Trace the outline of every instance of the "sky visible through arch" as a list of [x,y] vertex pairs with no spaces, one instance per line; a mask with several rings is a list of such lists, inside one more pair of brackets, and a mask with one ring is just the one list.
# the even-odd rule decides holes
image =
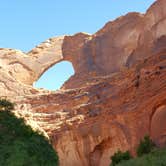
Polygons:
[[[41,42],[51,37],[56,36],[68,34],[72,34],[80,32],[94,33],[104,26],[105,23],[129,12],[134,11],[144,13],[147,9],[155,0],[82,0],[84,1],[78,0],[5,0],[1,1],[0,10],[0,47],[7,48],[12,48],[19,49],[25,52],[29,51]],[[41,80],[39,80],[36,84],[37,87],[41,87],[53,90],[58,89],[69,76],[74,73],[70,63],[66,62],[63,62],[54,66],[42,76]]]

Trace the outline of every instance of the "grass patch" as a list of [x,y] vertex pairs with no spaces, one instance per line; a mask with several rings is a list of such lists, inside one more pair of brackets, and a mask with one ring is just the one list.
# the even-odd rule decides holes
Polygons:
[[123,161],[123,163],[120,163],[115,166],[166,166],[166,149],[156,149],[154,150],[148,154],[146,154],[141,157],[136,158],[128,160],[129,161]]

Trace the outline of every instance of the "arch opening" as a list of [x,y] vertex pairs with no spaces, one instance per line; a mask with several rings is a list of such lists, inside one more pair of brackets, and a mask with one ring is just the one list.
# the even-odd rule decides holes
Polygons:
[[72,63],[68,61],[62,61],[54,65],[45,71],[41,76],[33,85],[33,87],[38,88],[40,88],[48,90],[56,90],[60,89],[61,86],[75,73]]

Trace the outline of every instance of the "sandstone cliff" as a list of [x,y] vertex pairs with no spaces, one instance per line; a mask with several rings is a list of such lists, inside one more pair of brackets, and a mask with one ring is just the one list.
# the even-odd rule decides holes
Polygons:
[[[25,118],[30,125],[43,131],[48,135],[53,145],[58,152],[60,159],[61,166],[108,166],[110,162],[110,156],[119,149],[123,151],[129,149],[134,155],[135,149],[140,139],[148,133],[159,146],[163,146],[166,140],[165,134],[166,130],[165,124],[166,114],[166,11],[166,0],[158,0],[151,6],[145,14],[134,13],[130,13],[106,24],[101,30],[92,35],[84,33],[79,33],[72,36],[62,36],[49,39],[38,46],[28,53],[24,53],[18,50],[4,49],[0,49],[0,88],[1,96],[6,96],[17,103],[16,114]],[[61,89],[55,92],[32,88],[33,83],[51,66],[63,60],[71,61],[75,70],[75,75],[70,78]]]

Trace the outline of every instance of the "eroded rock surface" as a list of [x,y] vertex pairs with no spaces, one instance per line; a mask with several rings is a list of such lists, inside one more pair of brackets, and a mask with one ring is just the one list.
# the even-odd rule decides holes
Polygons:
[[[166,139],[165,135],[166,129],[164,125],[166,116],[166,13],[166,0],[157,0],[149,9],[146,14],[130,13],[106,24],[101,30],[92,35],[84,33],[79,33],[72,36],[62,36],[49,39],[38,46],[28,53],[24,53],[18,50],[4,49],[0,49],[0,90],[1,96],[5,96],[13,101],[17,104],[15,112],[17,116],[24,117],[29,124],[33,127],[43,131],[50,139],[53,145],[59,154],[61,166],[108,166],[110,162],[110,156],[119,149],[123,151],[129,150],[135,155],[135,149],[143,135],[149,134],[158,146],[164,146]],[[63,86],[60,90],[53,92],[32,87],[33,83],[51,66],[63,60],[71,61],[76,72]]]

